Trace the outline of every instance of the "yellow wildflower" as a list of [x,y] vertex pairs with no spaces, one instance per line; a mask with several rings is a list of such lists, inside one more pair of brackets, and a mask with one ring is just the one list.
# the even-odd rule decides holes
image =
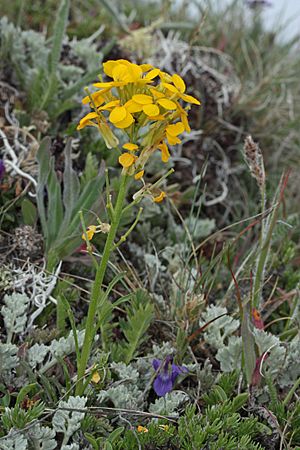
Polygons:
[[149,430],[145,427],[140,425],[137,427],[137,431],[140,433],[147,433]]
[[144,174],[144,170],[142,170],[140,171],[134,175],[135,180],[138,180],[142,178]]
[[175,94],[183,100],[187,102],[188,103],[199,105],[201,104],[198,99],[190,95],[186,94],[185,95],[186,87],[184,80],[177,74],[173,74],[171,78],[172,84],[169,82],[164,82],[162,83],[163,87],[164,87],[172,93]]
[[161,151],[161,156],[162,160],[164,163],[168,162],[170,155],[169,150],[165,142],[162,142],[162,143],[158,145],[158,147]]
[[97,229],[97,226],[92,225],[88,227],[86,231],[86,236],[85,233],[82,234],[82,239],[86,241],[86,237],[87,237],[88,241],[92,240],[93,237]]
[[128,168],[133,165],[136,159],[135,156],[129,153],[123,153],[119,158],[119,162],[124,168]]
[[166,136],[169,144],[171,145],[175,145],[181,143],[181,141],[177,136],[183,132],[184,130],[184,126],[182,122],[178,122],[175,124],[171,124],[166,127]]
[[99,375],[98,371],[95,371],[92,376],[91,380],[93,383],[98,384],[101,379],[100,375]]
[[137,147],[139,146],[130,142],[129,142],[125,144],[124,143],[123,148],[130,151],[134,151],[138,150],[139,147]]
[[166,193],[164,191],[160,191],[162,192],[158,195],[159,196],[153,197],[153,201],[156,203],[158,203],[162,202],[165,197],[166,197]]
[[[168,145],[175,145],[181,143],[179,136],[182,133],[191,131],[188,121],[188,107],[184,108],[181,104],[182,100],[188,103],[199,105],[199,101],[193,96],[186,94],[186,86],[184,80],[177,74],[171,75],[149,64],[143,64],[139,65],[123,59],[106,61],[103,65],[103,69],[110,81],[101,81],[93,85],[100,89],[85,97],[82,102],[89,105],[92,110],[81,119],[77,127],[78,131],[87,126],[97,127],[103,137],[108,148],[115,148],[118,144],[118,140],[113,131],[114,127],[121,130],[126,137],[126,141],[130,137],[134,142],[126,142],[123,147],[126,151],[119,158],[120,165],[126,169],[133,168],[127,171],[129,176],[134,176],[137,180],[143,177],[143,169],[148,160],[156,149],[160,150],[162,161],[167,162],[170,156]],[[161,193],[155,201],[162,201]]]

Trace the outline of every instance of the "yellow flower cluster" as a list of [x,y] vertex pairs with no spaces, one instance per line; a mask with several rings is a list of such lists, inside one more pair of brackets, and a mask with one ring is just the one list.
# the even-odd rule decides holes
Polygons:
[[82,118],[77,128],[79,130],[87,126],[94,126],[98,128],[104,139],[108,148],[115,148],[119,142],[113,131],[113,127],[124,130],[126,142],[123,146],[125,152],[119,157],[119,161],[128,174],[138,179],[143,178],[145,165],[152,153],[158,149],[161,153],[162,162],[167,162],[170,156],[168,145],[175,145],[181,142],[179,135],[184,132],[191,132],[187,118],[189,106],[183,107],[181,102],[200,105],[199,101],[193,96],[186,94],[186,84],[178,74],[171,75],[148,64],[137,65],[126,60],[121,59],[108,61],[103,64],[104,73],[113,81],[95,83],[94,87],[98,88],[97,92],[91,93],[82,100],[84,104],[89,104],[92,111]]

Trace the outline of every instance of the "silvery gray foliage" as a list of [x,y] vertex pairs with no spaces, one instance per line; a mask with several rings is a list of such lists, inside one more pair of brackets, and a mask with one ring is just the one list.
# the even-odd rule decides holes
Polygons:
[[57,443],[55,439],[56,434],[54,430],[48,427],[44,427],[39,424],[35,424],[33,427],[29,428],[27,432],[27,436],[33,445],[33,449],[48,450],[52,450],[57,447]]
[[189,400],[189,396],[185,392],[179,391],[173,391],[168,393],[163,397],[156,399],[154,403],[149,405],[149,412],[156,414],[168,415],[177,416],[179,415],[178,411],[177,411],[179,407],[183,406],[183,403]]
[[2,375],[16,367],[19,361],[19,359],[17,355],[18,349],[19,348],[15,345],[10,343],[6,344],[4,344],[0,343],[0,374]]
[[34,369],[43,362],[46,356],[49,352],[50,351],[49,346],[43,345],[45,344],[39,344],[37,343],[28,349],[27,354],[27,360],[32,369]]
[[[276,336],[263,330],[258,329],[254,327],[253,331],[255,342],[259,350],[259,355],[261,355],[265,352],[268,352],[269,356],[268,357],[263,364],[267,375],[273,376],[278,374],[281,368],[282,369],[286,354],[286,350],[281,344],[280,339]],[[287,352],[290,353],[290,350]]]
[[[4,441],[0,441],[0,450],[26,450],[28,449],[28,445],[27,440],[22,434],[16,434],[15,436],[9,437],[9,436],[5,439],[2,440]],[[12,433],[15,434],[17,430],[13,430]]]
[[75,397],[71,396],[67,401],[60,401],[58,407],[61,408],[69,408],[74,409],[74,411],[64,410],[57,410],[53,417],[52,424],[55,431],[58,432],[63,433],[64,435],[62,446],[66,446],[70,438],[74,433],[80,429],[82,419],[84,418],[85,413],[83,412],[76,411],[76,409],[82,409],[85,407],[87,399],[86,397],[81,397],[77,396]]
[[242,337],[232,336],[228,338],[228,343],[226,346],[222,346],[218,351],[216,355],[216,359],[220,362],[222,372],[230,372],[238,368],[241,368],[242,354]]
[[212,365],[209,359],[210,358],[207,358],[204,363],[203,367],[201,368],[196,368],[197,374],[197,380],[200,382],[201,392],[207,392],[217,381],[216,376],[212,371]]
[[100,403],[107,399],[111,400],[116,408],[120,408],[135,409],[142,407],[143,403],[143,391],[138,389],[136,385],[132,383],[127,384],[123,383],[116,386],[111,387],[106,390],[101,390],[98,395],[97,398]]
[[280,375],[278,381],[281,387],[292,386],[300,376],[300,363],[299,365],[300,357],[300,338],[299,333],[289,344],[284,362],[282,368],[281,366]]
[[6,329],[7,333],[7,340],[9,343],[14,333],[22,334],[25,330],[25,326],[27,321],[27,316],[26,312],[30,301],[29,297],[26,294],[14,293],[10,295],[6,294],[4,297],[4,301],[5,305],[2,307],[1,311]]
[[[72,330],[67,337],[63,337],[58,340],[53,340],[50,345],[40,344],[35,344],[29,348],[27,354],[27,358],[28,362],[32,369],[35,369],[38,365],[42,365],[40,370],[44,372],[54,365],[57,359],[65,356],[75,351],[75,343]],[[84,330],[82,330],[77,333],[79,347],[81,347],[83,342],[84,334]],[[43,361],[44,363],[42,366]]]
[[140,375],[139,374],[138,369],[134,368],[132,364],[127,365],[124,363],[120,362],[118,363],[112,362],[111,367],[117,374],[121,380],[132,381],[130,382],[136,383],[138,380]]
[[[239,320],[234,319],[228,315],[224,315],[226,316],[221,317],[210,324],[204,334],[204,340],[215,349],[218,349],[226,345],[226,341],[228,337],[232,335],[239,327]],[[201,327],[213,319],[223,314],[228,314],[226,307],[216,306],[213,305],[208,307],[204,313],[202,313],[199,323],[200,328]]]
[[[58,340],[53,340],[49,348],[49,349],[51,353],[55,358],[59,358],[71,353],[76,350],[75,349],[75,345],[74,341],[73,332],[71,331],[67,337],[63,337]],[[79,346],[81,346],[83,342],[84,336],[84,330],[82,330],[77,333]]]
[[[209,236],[215,228],[215,220],[213,219],[200,219],[194,216],[192,216],[184,220],[186,226],[189,230],[194,241],[195,240],[196,241],[202,238]],[[185,233],[184,228],[181,227],[181,231]]]
[[67,445],[63,445],[61,448],[61,450],[80,450],[79,447],[79,445],[74,443],[73,444]]
[[175,354],[175,349],[172,345],[171,342],[163,342],[159,345],[153,344],[152,348],[152,352],[149,356],[151,360],[156,359],[162,359],[166,358],[166,356],[170,355]]
[[14,66],[18,67],[18,75],[22,77],[27,86],[37,74],[36,61],[38,61],[40,66],[47,67],[47,65],[49,50],[46,46],[46,40],[45,35],[32,30],[24,31],[10,23],[6,17],[3,17],[0,21],[0,28],[1,32],[0,34],[3,45],[0,49],[6,49],[6,52],[9,53],[9,58]]
[[26,450],[28,449],[28,445],[27,440],[22,434],[15,434],[15,430],[12,431],[15,435],[16,436],[9,437],[9,436],[5,439],[0,441],[0,450]]

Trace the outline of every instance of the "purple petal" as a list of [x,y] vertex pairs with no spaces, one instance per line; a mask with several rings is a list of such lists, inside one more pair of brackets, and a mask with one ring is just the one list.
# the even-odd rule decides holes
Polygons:
[[155,371],[156,371],[160,368],[162,361],[157,359],[155,359],[152,361],[152,365]]
[[159,375],[158,375],[154,382],[153,387],[157,395],[161,397],[164,396],[173,389],[173,385],[171,377],[163,377]]
[[172,379],[172,383],[174,384],[177,377],[179,375],[183,373],[187,373],[188,371],[188,369],[186,367],[182,366],[178,366],[174,364],[172,364],[172,373],[171,375]]

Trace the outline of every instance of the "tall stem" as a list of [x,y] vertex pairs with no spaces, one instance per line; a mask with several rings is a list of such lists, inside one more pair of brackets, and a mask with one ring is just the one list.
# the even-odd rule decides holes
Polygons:
[[83,380],[89,357],[93,340],[95,335],[97,322],[95,319],[98,303],[101,296],[101,289],[106,270],[109,260],[110,255],[114,245],[114,241],[119,224],[122,213],[122,210],[126,192],[126,187],[127,175],[122,174],[121,178],[120,187],[114,211],[113,219],[111,225],[106,241],[101,261],[97,269],[95,280],[92,289],[91,296],[86,323],[84,340],[80,359],[77,363],[78,373],[77,375],[78,381],[76,388],[76,395],[83,395]]

